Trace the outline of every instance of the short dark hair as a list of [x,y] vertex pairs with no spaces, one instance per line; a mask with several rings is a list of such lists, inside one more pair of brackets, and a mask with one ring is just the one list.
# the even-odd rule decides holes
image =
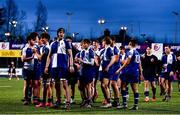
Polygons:
[[135,47],[136,45],[136,40],[135,39],[131,39],[129,43],[131,43],[131,46]]
[[57,37],[54,37],[54,41],[57,40]]
[[93,40],[93,42],[99,43],[99,41],[97,40]]
[[120,46],[120,50],[125,50],[125,47],[124,46]]
[[163,47],[169,47],[171,50],[171,46],[170,45],[166,45]]
[[30,33],[31,34],[27,37],[27,41],[34,40],[36,40],[36,37],[39,35],[37,34],[39,33],[34,32]]
[[65,29],[63,28],[59,28],[57,31],[57,36],[59,32],[62,31],[64,32],[62,33],[65,33]]
[[107,36],[102,40],[105,41],[107,45],[111,45],[112,43],[112,41],[110,37],[108,36]]
[[67,39],[73,40],[71,36],[66,36],[66,40]]
[[84,43],[90,44],[92,42],[88,39],[84,39],[83,42]]
[[111,37],[112,41],[116,41],[116,37],[114,36]]
[[47,33],[45,32],[41,34],[41,38],[44,38],[48,40],[49,42],[50,38],[50,35]]
[[147,49],[148,48],[152,49],[153,48],[149,45],[145,48]]

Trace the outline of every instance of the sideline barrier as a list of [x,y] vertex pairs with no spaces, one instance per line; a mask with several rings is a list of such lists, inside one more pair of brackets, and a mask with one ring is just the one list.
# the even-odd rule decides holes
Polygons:
[[20,58],[21,56],[21,50],[0,50],[0,57],[16,57]]
[[[0,76],[8,75],[8,72],[9,68],[0,68]],[[22,76],[22,68],[16,68],[16,75]]]

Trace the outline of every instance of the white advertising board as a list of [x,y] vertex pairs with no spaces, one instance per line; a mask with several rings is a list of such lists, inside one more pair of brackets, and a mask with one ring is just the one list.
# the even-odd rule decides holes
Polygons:
[[163,44],[161,43],[153,43],[151,44],[152,50],[152,54],[153,54],[160,60],[161,60],[163,53]]
[[[8,75],[8,72],[9,68],[0,68],[0,75]],[[22,68],[16,68],[16,75],[22,75]]]

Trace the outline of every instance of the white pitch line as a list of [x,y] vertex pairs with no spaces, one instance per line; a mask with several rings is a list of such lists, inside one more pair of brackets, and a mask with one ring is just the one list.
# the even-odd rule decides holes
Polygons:
[[11,86],[0,86],[0,88],[9,88],[13,86]]

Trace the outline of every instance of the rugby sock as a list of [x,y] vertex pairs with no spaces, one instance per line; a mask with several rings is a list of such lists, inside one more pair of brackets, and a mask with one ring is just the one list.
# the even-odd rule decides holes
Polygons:
[[28,92],[27,90],[28,95],[27,93],[28,99],[28,101],[31,101],[32,91],[32,87],[28,87]]
[[53,97],[54,96],[51,96],[52,104],[54,102]]
[[161,90],[160,95],[164,95],[165,94],[165,90],[162,86],[161,84],[160,87],[160,92]]
[[71,96],[71,99],[74,99],[74,96]]
[[119,104],[119,98],[115,98],[114,101],[116,104]]
[[84,98],[85,103],[87,103],[88,99],[89,98],[85,97]]
[[29,96],[28,95],[28,88],[26,86],[25,91],[25,100],[27,101]]
[[48,98],[48,101],[49,103],[52,102],[52,98]]
[[86,103],[89,105],[91,103],[91,99],[87,99]]
[[152,88],[153,98],[154,100],[155,98],[156,92],[156,88]]
[[[33,96],[33,103],[36,104],[38,103],[38,99],[40,99],[36,96]],[[43,100],[44,102],[44,99]]]
[[149,95],[149,91],[144,91],[145,98],[146,97],[150,96]]
[[129,91],[129,87],[126,87],[126,95],[129,95],[128,89]]
[[46,103],[47,91],[47,82],[48,81],[44,80],[43,87],[43,103]]
[[110,103],[110,98],[107,98],[107,103]]
[[36,100],[36,96],[33,96],[33,101]]
[[45,87],[44,85],[43,94],[43,103],[46,103],[47,91],[46,85]]
[[61,96],[59,99],[58,97],[56,101],[60,103],[61,103]]
[[40,102],[41,102],[40,97],[38,97],[37,101]]
[[139,93],[134,93],[134,106],[138,106],[139,97]]
[[121,88],[119,88],[119,92],[121,92]]
[[121,90],[122,98],[123,102],[123,106],[126,106],[127,104],[126,94],[126,90]]

